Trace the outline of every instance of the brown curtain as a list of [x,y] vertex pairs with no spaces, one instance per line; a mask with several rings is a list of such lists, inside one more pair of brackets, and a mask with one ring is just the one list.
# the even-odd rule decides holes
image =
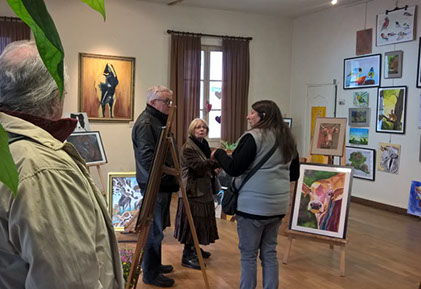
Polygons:
[[222,102],[221,139],[230,142],[234,142],[244,133],[247,128],[247,122],[246,118],[248,109],[248,96],[249,86],[250,66],[249,41],[241,39],[223,39],[223,73]]
[[14,41],[23,40],[30,40],[30,28],[23,22],[19,18],[4,17],[0,17],[0,55],[5,47],[10,43]]
[[171,39],[171,64],[170,87],[173,92],[173,103],[177,106],[175,132],[176,140],[178,146],[180,149],[182,145],[186,140],[188,127],[192,120],[199,116],[200,96],[200,73],[201,51],[201,40],[199,36],[181,35],[172,34]]

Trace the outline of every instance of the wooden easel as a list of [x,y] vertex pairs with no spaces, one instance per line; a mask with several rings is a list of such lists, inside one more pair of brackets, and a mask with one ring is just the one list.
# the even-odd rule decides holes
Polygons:
[[[340,272],[342,277],[346,276],[345,275],[345,246],[349,240],[345,239],[341,239],[330,237],[317,235],[304,232],[294,231],[286,228],[286,233],[288,237],[288,243],[285,249],[283,258],[282,263],[287,264],[288,259],[292,244],[293,239],[302,239],[319,242],[325,243],[329,245],[330,249],[333,249],[335,245],[340,247]],[[345,167],[346,161],[346,144],[344,140],[343,145],[343,152],[341,158],[341,165]],[[325,155],[323,157],[323,164],[333,164],[333,157]],[[312,136],[310,144],[310,148],[306,162],[312,162],[311,148],[312,148],[314,136]],[[290,206],[290,220],[292,215],[292,209]]]
[[[170,111],[166,126],[162,128],[158,144],[155,150],[154,160],[148,181],[145,194],[135,228],[136,232],[140,232],[126,286],[126,289],[136,288],[141,269],[141,265],[144,251],[148,236],[150,227],[153,221],[153,213],[161,181],[161,177],[162,173],[176,176],[180,185],[180,189],[194,242],[206,288],[210,289],[207,277],[205,266],[201,252],[187,196],[182,180],[181,169],[178,152],[174,140],[171,135],[171,129],[176,108],[174,105]],[[174,164],[174,168],[164,166],[168,150],[170,150]]]
[[103,164],[96,164],[92,165],[87,165],[87,167],[90,174],[90,168],[95,166],[97,169],[97,170],[101,184],[102,188],[102,192],[105,197],[107,196],[107,190],[106,192],[107,186],[104,177],[102,173],[101,167],[99,167]]

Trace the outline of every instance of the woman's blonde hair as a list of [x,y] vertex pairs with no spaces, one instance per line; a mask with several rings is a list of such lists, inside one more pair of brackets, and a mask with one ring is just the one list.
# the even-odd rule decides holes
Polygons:
[[201,123],[203,123],[206,127],[206,134],[210,133],[209,132],[209,128],[207,122],[205,120],[198,118],[196,118],[191,122],[187,131],[187,134],[190,138],[190,136],[194,136],[194,131],[197,126]]

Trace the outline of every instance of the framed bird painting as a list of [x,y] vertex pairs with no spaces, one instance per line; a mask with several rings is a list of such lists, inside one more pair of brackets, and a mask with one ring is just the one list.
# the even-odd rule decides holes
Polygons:
[[379,87],[381,79],[381,54],[374,54],[366,56],[350,58],[344,59],[344,74],[343,89],[356,89],[374,87]]

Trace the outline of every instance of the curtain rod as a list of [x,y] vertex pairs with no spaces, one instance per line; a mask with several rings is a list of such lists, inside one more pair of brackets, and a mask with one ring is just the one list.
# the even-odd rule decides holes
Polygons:
[[195,36],[202,36],[209,37],[224,38],[228,38],[245,40],[249,41],[253,39],[252,37],[241,37],[224,35],[208,34],[199,33],[185,32],[181,31],[167,30],[167,33],[170,34],[177,34]]
[[10,21],[23,22],[20,18],[14,17],[0,16],[0,21]]

